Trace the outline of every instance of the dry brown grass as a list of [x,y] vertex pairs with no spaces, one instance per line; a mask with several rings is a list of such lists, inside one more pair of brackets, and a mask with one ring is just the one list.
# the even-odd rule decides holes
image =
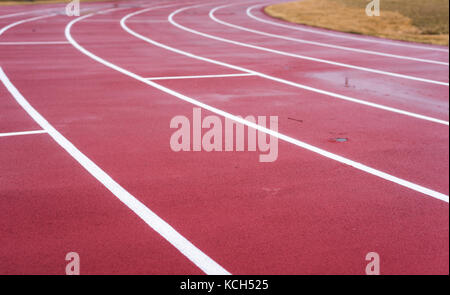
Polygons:
[[448,0],[397,0],[381,1],[381,17],[368,17],[365,13],[365,7],[369,1],[365,0],[305,0],[279,4],[266,7],[265,12],[274,17],[296,23],[325,28],[345,32],[375,36],[392,39],[442,45],[449,45],[448,24]]

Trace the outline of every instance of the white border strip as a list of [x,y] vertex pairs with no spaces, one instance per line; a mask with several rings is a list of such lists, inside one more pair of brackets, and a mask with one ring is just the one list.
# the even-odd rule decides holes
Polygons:
[[[233,65],[208,58],[203,57],[168,46],[137,34],[135,34],[136,37],[162,48],[196,59],[219,65],[240,71],[253,74],[260,77],[298,88],[347,101],[364,105],[371,107],[420,119],[449,126],[449,122],[447,121],[427,116],[407,111],[379,104],[370,102],[347,96],[316,88],[301,84],[275,77],[238,66]],[[177,23],[173,20],[173,16],[185,8],[183,8],[173,12],[173,13],[169,15],[169,22],[180,29],[209,38],[211,37],[206,34],[187,28]]]
[[[65,150],[85,169],[146,223],[205,273],[209,275],[229,275],[230,273],[200,250],[185,238],[166,222],[153,212],[116,182],[105,172],[91,160],[80,151],[41,116],[28,102],[9,80],[0,66],[0,79],[11,94],[23,109]],[[89,14],[83,17],[75,19],[69,23],[66,29],[66,35],[68,29],[70,35],[70,27],[73,23],[93,14]],[[14,24],[9,27],[25,22],[21,21]],[[119,10],[124,8],[112,9],[107,11]]]
[[443,52],[449,52],[449,50],[441,48],[413,45],[405,43],[400,43],[403,41],[385,41],[381,39],[372,39],[365,37],[357,37],[349,36],[349,33],[334,33],[317,30],[311,28],[301,27],[307,25],[300,25],[294,26],[276,22],[263,19],[256,16],[252,14],[252,10],[258,7],[269,5],[269,3],[263,5],[259,4],[252,6],[247,9],[247,15],[252,18],[260,22],[266,23],[277,26],[300,31],[334,37],[338,38],[354,40],[364,42],[377,43],[386,45],[403,47],[419,49],[424,50],[438,51]]
[[[92,15],[92,14],[80,17],[70,22],[66,27],[65,31],[66,37],[75,48],[92,59],[110,68],[123,74],[178,98],[182,100],[210,111],[214,113],[265,133],[325,157],[355,168],[359,170],[397,184],[415,191],[421,193],[448,203],[450,198],[446,195],[411,182],[399,178],[343,157],[332,153],[272,130],[261,126],[211,106],[189,97],[163,86],[122,68],[114,64],[103,59],[87,50],[75,41],[71,35],[71,27],[76,23]],[[156,42],[140,35],[130,29],[126,25],[126,20],[132,16],[151,10],[145,9],[140,11],[134,12],[127,15],[121,19],[120,24],[126,31],[142,40],[149,40],[146,42]]]
[[[0,137],[4,137],[15,136],[29,135],[40,134],[47,133],[47,131],[45,130],[36,130],[34,131],[30,131],[14,132],[4,133],[0,133]],[[1,71],[1,66],[0,69]]]
[[376,51],[366,50],[355,48],[342,46],[319,42],[302,39],[294,38],[276,34],[273,34],[261,31],[255,30],[249,28],[234,24],[218,19],[215,15],[216,12],[222,9],[226,8],[240,4],[241,3],[234,3],[232,4],[222,5],[211,10],[209,14],[210,18],[216,22],[226,26],[260,35],[281,39],[294,42],[324,47],[348,51],[356,52],[364,54],[374,55],[405,60],[409,60],[419,62],[448,66],[450,64],[448,62],[444,62],[426,59],[405,56],[386,53]]
[[239,74],[225,74],[211,75],[207,75],[187,76],[180,76],[156,77],[147,78],[145,79],[153,81],[156,80],[168,80],[187,79],[192,79],[211,78],[217,78],[236,77],[255,76],[254,74],[246,73],[243,73]]
[[346,68],[369,72],[382,75],[405,79],[428,83],[446,86],[449,86],[449,83],[422,78],[390,72],[364,67],[341,63],[328,60],[310,57],[286,52],[272,49],[264,47],[236,41],[201,32],[184,26],[180,24],[175,22],[173,19],[174,16],[184,11],[195,8],[205,6],[205,3],[200,5],[196,5],[179,9],[172,14],[169,21],[176,26],[186,31],[208,38],[227,43],[239,46],[245,47],[276,54],[295,58],[307,60],[315,62],[323,63]]

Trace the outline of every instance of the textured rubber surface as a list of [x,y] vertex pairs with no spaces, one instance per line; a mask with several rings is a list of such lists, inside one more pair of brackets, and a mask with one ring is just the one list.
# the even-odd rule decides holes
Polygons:
[[[382,274],[449,274],[449,202],[444,202],[321,156],[283,141],[279,141],[278,160],[272,163],[260,163],[256,152],[173,152],[170,147],[170,121],[174,116],[183,115],[191,119],[193,105],[113,70],[89,58],[67,42],[64,30],[73,17],[58,15],[14,26],[0,35],[0,66],[21,94],[50,124],[129,192],[215,261],[233,274],[364,274],[367,252],[380,253]],[[198,268],[118,200],[46,134],[0,137],[0,274],[64,274],[66,252],[80,253],[82,274],[202,274]],[[448,87],[386,76],[274,54],[223,42],[181,30],[170,23],[167,17],[176,10],[196,4],[188,1],[178,1],[174,4],[166,1],[127,1],[116,5],[108,3],[81,3],[86,12],[123,8],[91,16],[74,24],[70,33],[79,44],[102,59],[144,77],[238,74],[242,72],[164,49],[138,39],[121,28],[120,19],[150,6],[173,5],[148,11],[129,18],[126,26],[142,36],[180,50],[312,87],[448,121]],[[257,76],[161,80],[157,83],[231,114],[279,117],[279,132],[390,174],[449,195],[449,139],[448,126],[377,109],[290,86]],[[188,9],[174,16],[174,22],[203,33],[263,47],[397,73],[448,82],[448,66],[401,60],[302,44],[241,31],[214,22],[208,15],[211,9],[227,3],[198,0],[203,6]],[[356,48],[448,62],[448,52],[429,50],[438,47],[408,48],[328,37],[258,22],[246,15],[247,4],[236,4],[215,13],[223,21],[274,34]],[[17,103],[4,85],[0,85],[0,133],[41,129]],[[27,10],[58,7],[62,13],[61,4],[32,6],[0,7],[0,16]],[[0,18],[0,28],[15,22],[44,14],[33,13]],[[43,42],[60,41],[67,44],[2,45],[2,42]],[[252,12],[261,18],[279,23],[256,9]],[[346,138],[346,142],[336,142],[335,138]],[[203,109],[203,117],[212,114]]]

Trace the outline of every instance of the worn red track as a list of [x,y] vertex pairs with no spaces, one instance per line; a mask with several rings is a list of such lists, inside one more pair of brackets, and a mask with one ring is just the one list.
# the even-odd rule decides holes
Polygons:
[[[84,54],[67,40],[67,24],[75,19],[62,14],[17,24],[0,34],[0,67],[5,71],[0,90],[0,134],[42,129],[15,100],[14,93],[5,84],[5,76],[32,106],[63,136],[125,189],[231,274],[364,274],[367,252],[380,253],[382,274],[449,274],[449,177],[448,86],[401,78],[278,54],[274,50],[393,73],[448,83],[448,65],[377,56],[320,46],[303,44],[244,31],[215,22],[207,14],[226,1],[178,1],[174,4],[162,1],[82,3],[82,9],[96,13],[72,24],[69,33],[80,46],[102,60],[143,77],[241,74],[239,70],[209,62],[206,58],[258,72],[262,75],[210,78],[157,80],[158,84],[213,107],[235,115],[278,116],[280,133],[445,195],[447,200],[441,200],[280,140],[277,162],[260,163],[255,152],[172,152],[169,140],[174,131],[169,125],[172,118],[179,115],[191,117],[194,105],[139,81]],[[46,133],[0,137],[0,274],[64,274],[66,253],[74,251],[80,254],[82,274],[203,274],[201,268],[143,221]],[[244,13],[249,5],[236,4],[219,10],[215,16],[228,23],[282,36],[448,63],[447,48],[390,41],[378,43],[376,38],[346,39],[338,32],[334,38],[258,22]],[[0,7],[0,29],[19,21],[48,14],[31,10],[55,8],[62,12],[62,5]],[[443,124],[357,103],[267,79],[264,75],[447,122]],[[131,35],[119,23],[125,16],[151,6],[156,8],[129,17],[125,24],[135,33],[165,46],[157,46]],[[218,38],[271,49],[266,51],[222,41]],[[278,23],[259,10],[253,10],[258,17]],[[179,29],[173,22],[210,37]],[[183,10],[173,15],[174,11],[196,4],[204,5]],[[341,137],[349,140],[341,143],[332,140]],[[202,109],[203,118],[213,113]],[[192,58],[183,51],[202,58]]]

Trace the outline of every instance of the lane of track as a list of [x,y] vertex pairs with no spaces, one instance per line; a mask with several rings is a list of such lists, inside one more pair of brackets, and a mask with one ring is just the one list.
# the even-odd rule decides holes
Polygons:
[[[397,203],[395,209],[405,206],[410,210],[423,200],[414,199],[409,191],[389,191],[400,189],[387,184],[380,196],[380,183],[364,176],[319,158],[311,159],[310,155],[291,149],[289,145],[280,144],[280,154],[287,158],[268,167],[261,167],[256,161],[256,156],[252,157],[254,162],[248,160],[249,155],[234,153],[186,153],[173,155],[169,165],[165,165],[169,175],[175,174],[179,177],[175,180],[165,180],[164,185],[158,185],[158,196],[141,195],[144,203],[150,203],[169,220],[174,223],[204,250],[214,256],[233,273],[263,272],[269,265],[272,272],[290,273],[295,271],[314,272],[323,267],[324,260],[318,258],[326,251],[328,259],[333,257],[337,246],[351,262],[345,268],[356,270],[360,265],[355,256],[351,257],[350,241],[354,236],[343,233],[342,241],[337,245],[337,237],[330,232],[320,235],[326,242],[315,250],[311,250],[320,242],[311,235],[318,235],[319,228],[329,228],[331,220],[340,220],[338,211],[343,210],[366,212],[368,204],[379,198],[387,199],[389,204]],[[96,47],[92,40],[99,40],[104,33],[105,28],[93,27],[88,23],[78,22],[74,28],[74,38],[89,50],[115,63],[135,68],[139,60],[131,62],[120,52],[125,50],[120,44],[133,44],[132,49],[143,51],[128,37],[112,31],[113,27],[109,25],[108,31],[115,36],[115,46],[105,51]],[[343,220],[337,226],[342,230],[342,226],[348,222],[358,224],[355,235],[361,239],[364,248],[370,242],[360,229],[375,223],[377,230],[383,231],[394,219],[385,210],[377,211],[374,215],[382,214],[383,218],[367,218],[358,214],[352,218]],[[319,189],[310,183],[320,174],[322,180],[330,180],[329,184],[345,183],[349,178],[356,182],[365,183],[362,187],[339,186],[337,194],[347,200],[353,199],[342,208],[343,203],[326,193],[322,187],[317,191],[311,192],[312,188]],[[172,115],[189,114],[193,109],[172,112],[175,106],[186,106],[165,95],[151,96],[151,102],[157,105],[170,103],[171,108],[164,108],[164,112],[171,112],[163,121],[168,124]],[[114,173],[121,176],[122,181],[134,189],[143,191],[141,186],[129,180],[129,176],[146,175],[156,173],[150,167],[144,170],[129,168],[126,173],[115,168]],[[306,260],[312,265],[298,265],[292,261],[298,261],[299,251],[292,251],[302,245],[310,245],[313,241],[314,246],[306,248],[311,258]],[[321,208],[328,207],[330,216],[322,217],[312,227],[311,216],[319,216],[320,209],[310,205],[321,199],[326,201],[316,204]],[[412,237],[412,231],[402,231],[402,239],[393,248],[397,249],[405,240],[416,245],[411,247],[416,251],[421,251]],[[190,200],[177,209],[167,207],[167,195],[172,200]],[[445,222],[437,221],[443,241],[440,247],[445,246]],[[136,118],[144,126],[150,126],[148,118],[143,115]],[[442,212],[441,218],[446,219],[446,204],[441,209],[433,208],[433,213]],[[160,128],[167,142],[170,138],[171,130]],[[343,272],[344,265],[338,265],[329,272]],[[420,208],[434,207],[434,202],[421,203]],[[121,168],[130,159],[121,159],[116,165]],[[300,229],[306,236],[306,241],[296,234]],[[421,221],[422,227],[431,222],[426,217]],[[264,191],[267,198],[254,199]],[[215,163],[219,163],[224,167],[218,172]],[[194,216],[183,205],[196,211]],[[146,152],[155,151],[149,146],[145,146]],[[272,184],[263,190],[261,183]],[[166,61],[170,65],[171,55],[167,55]],[[337,175],[335,169],[343,169],[342,173]],[[279,243],[274,242],[277,236],[282,238]],[[202,168],[198,167],[199,162],[206,163]],[[280,197],[288,202],[280,204]],[[306,224],[299,224],[298,216]],[[245,246],[240,243],[244,240],[248,241]],[[300,183],[292,178],[305,180]],[[272,216],[268,220],[264,220],[264,216]],[[288,247],[291,251],[279,251]],[[276,226],[272,221],[279,218]],[[230,187],[235,187],[236,191],[230,191]],[[148,60],[143,54],[141,60]],[[402,227],[411,225],[404,224],[402,219]],[[384,235],[378,231],[379,238]],[[200,229],[196,224],[204,225]],[[142,49],[149,45],[142,44]],[[242,175],[238,170],[245,170]],[[159,59],[156,63],[165,62]],[[146,52],[154,52],[155,48]],[[312,230],[306,234],[307,228]],[[248,239],[249,233],[253,239]],[[242,225],[236,228],[236,224]]]
[[0,87],[0,97],[2,98],[0,101],[0,133],[19,132],[25,130],[34,130],[39,129],[39,126],[25,113],[20,109],[15,101],[10,99],[6,99],[9,95],[8,91],[4,87]]
[[202,274],[202,272],[157,234],[149,232],[148,226],[136,217],[83,169],[46,134],[0,137],[0,215],[0,233],[2,237],[0,248],[0,273],[5,274],[51,274],[64,275],[67,262],[64,258],[68,252],[75,251],[81,255],[81,273],[87,274]]
[[[87,173],[63,150],[46,134],[28,136],[12,136],[0,139],[1,159],[0,195],[2,216],[0,231],[5,240],[0,249],[1,269],[2,274],[64,274],[65,254],[71,251],[78,251],[82,260],[82,273],[87,274],[103,274],[107,273],[128,274],[180,274],[187,273],[198,274],[202,272],[157,234],[148,231],[148,227],[119,202],[115,200],[107,190]],[[30,96],[45,101],[49,87],[48,80],[54,82],[54,74],[61,70],[59,77],[63,77],[67,67],[71,68],[68,51],[61,47],[20,46],[15,48],[8,65],[22,73],[26,70],[26,74],[17,76],[26,83],[31,91]],[[37,126],[5,89],[2,76],[1,98],[2,108],[0,119],[0,129],[23,128],[28,125]],[[58,70],[49,63],[44,67],[34,64],[34,71],[29,72],[27,58],[35,59],[36,49],[40,52],[40,57],[47,61],[57,56],[61,57],[58,62],[66,58],[66,68]],[[72,125],[82,123],[85,128],[99,119],[85,114],[80,117],[64,117],[57,126],[64,130]],[[54,22],[34,25],[40,30],[50,26],[60,25],[69,20],[61,17]],[[37,91],[29,79],[35,83],[46,86],[45,91]],[[68,84],[64,84],[65,90],[55,94],[57,99],[60,95],[67,95]],[[12,52],[1,48],[3,58]],[[56,107],[56,98],[49,106]],[[6,63],[2,57],[2,67]],[[21,33],[26,35],[26,29]],[[20,118],[14,122],[13,118]]]

